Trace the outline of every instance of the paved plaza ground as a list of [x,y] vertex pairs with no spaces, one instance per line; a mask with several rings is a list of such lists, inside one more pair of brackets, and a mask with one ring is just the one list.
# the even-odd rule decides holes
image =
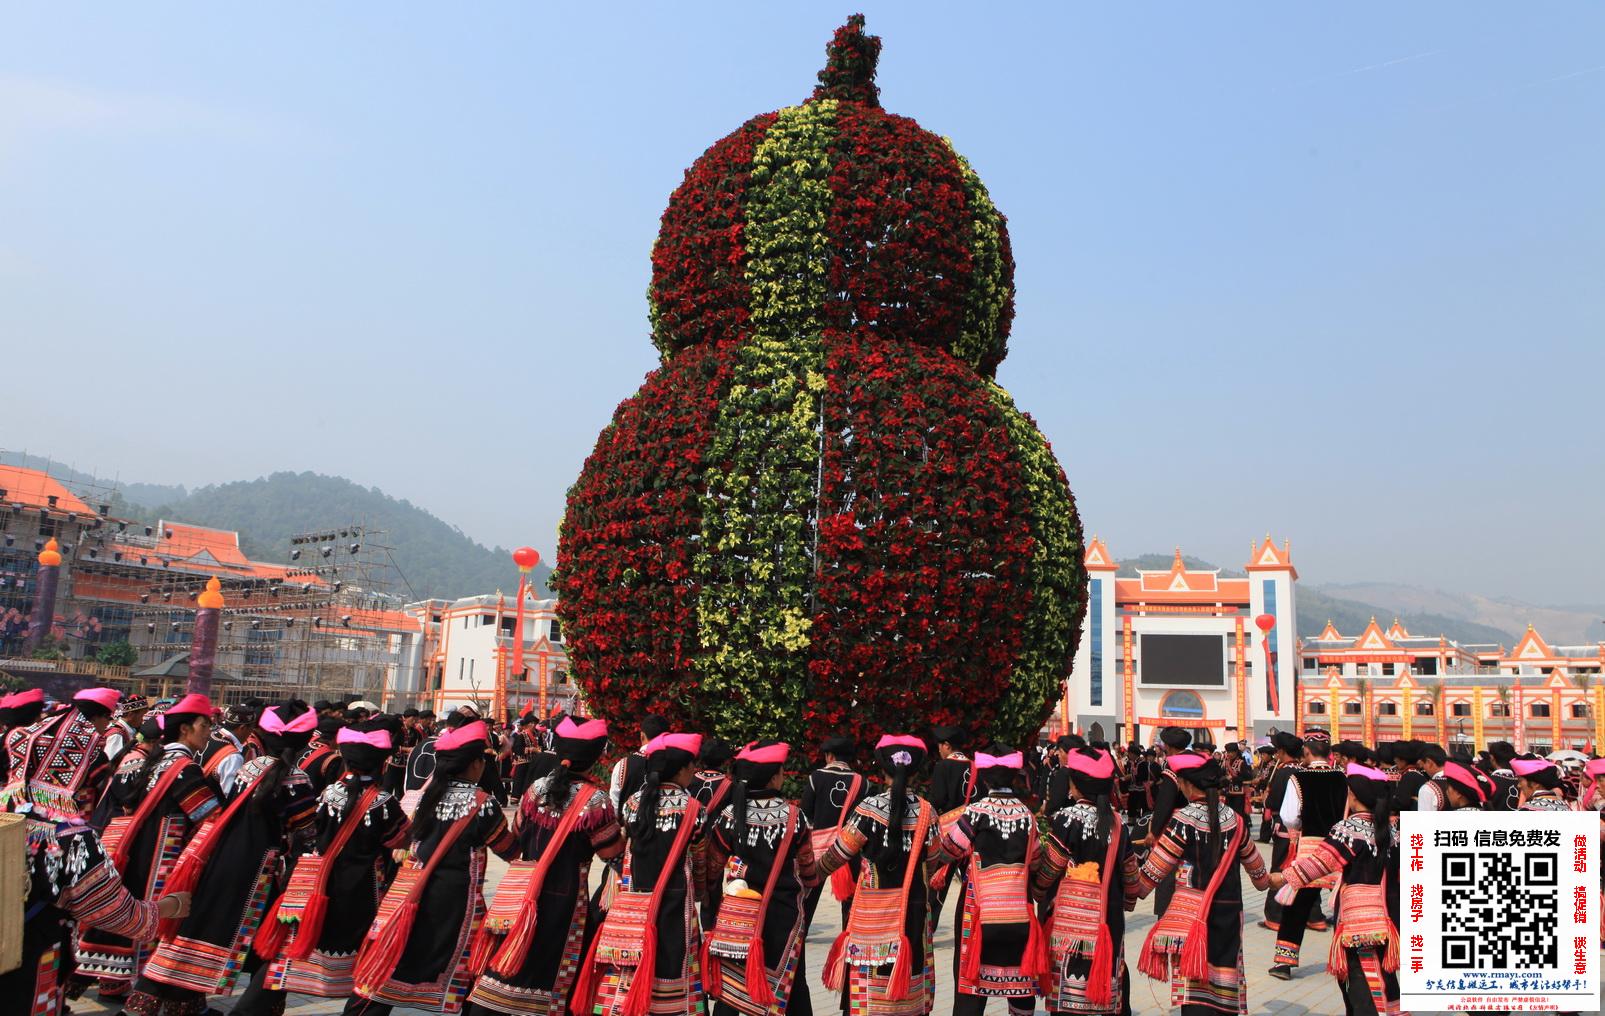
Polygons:
[[[1271,1016],[1336,1016],[1344,1011],[1336,983],[1325,971],[1330,932],[1309,932],[1305,937],[1302,962],[1293,981],[1285,982],[1268,976],[1274,935],[1252,923],[1263,916],[1264,895],[1245,880],[1245,960],[1249,983],[1249,1013]],[[1169,1012],[1167,985],[1149,979],[1135,972],[1135,957],[1154,919],[1151,899],[1139,902],[1136,912],[1128,915],[1125,945],[1128,964],[1132,966],[1132,1013],[1153,1016]],[[829,1013],[815,970],[839,930],[839,910],[828,898],[820,907],[807,944],[816,1013]],[[936,942],[938,994],[933,1016],[947,1016],[952,1012],[952,960],[955,895],[951,893]],[[323,1016],[341,1011],[345,1000],[329,1000],[292,996],[286,1011],[294,1016]],[[92,993],[71,1004],[75,1014],[106,1015],[117,1011],[95,1002]],[[1006,1016],[1006,1007],[1000,999],[988,1005],[988,1016]],[[506,864],[492,857],[489,878],[499,880]],[[232,1008],[232,999],[214,999],[215,1008],[226,1013]],[[424,1010],[396,1009],[396,1014],[420,1013]],[[1268,860],[1269,846],[1259,846]]]

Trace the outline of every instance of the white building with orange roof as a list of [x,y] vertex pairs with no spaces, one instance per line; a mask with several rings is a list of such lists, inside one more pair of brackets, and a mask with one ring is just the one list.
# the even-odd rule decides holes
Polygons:
[[1218,569],[1188,569],[1178,548],[1169,570],[1143,570],[1123,576],[1103,540],[1094,537],[1087,546],[1088,614],[1066,695],[1053,728],[1071,728],[1092,740],[1151,743],[1161,726],[1186,726],[1213,743],[1264,736],[1276,729],[1291,729],[1297,721],[1294,690],[1297,671],[1296,572],[1286,542],[1280,548],[1269,538],[1253,543],[1244,576],[1226,576]]
[[1482,750],[1492,741],[1509,741],[1519,750],[1593,750],[1605,744],[1605,643],[1566,646],[1552,645],[1530,624],[1514,646],[1459,644],[1442,636],[1416,636],[1396,620],[1385,629],[1374,619],[1356,636],[1343,636],[1332,624],[1300,646],[1300,726],[1326,726],[1337,740],[1346,737],[1372,744],[1382,741],[1420,739],[1467,752]]
[[557,710],[574,711],[581,695],[572,677],[556,609],[557,600],[527,594],[524,605],[522,670],[515,670],[518,609],[517,596],[499,592],[450,600],[428,600],[406,605],[407,612],[418,620],[424,632],[419,685],[390,690],[392,699],[432,709],[438,714],[468,703],[500,720],[522,712],[527,706],[546,716]]
[[159,693],[183,686],[199,593],[209,578],[220,580],[226,604],[219,633],[216,667],[221,697],[306,695],[378,698],[385,688],[420,684],[423,633],[419,620],[382,595],[349,580],[353,574],[320,557],[316,566],[255,561],[244,553],[237,532],[165,519],[151,525],[110,516],[108,505],[89,505],[45,472],[0,465],[0,656],[16,648],[33,607],[38,548],[55,537],[63,558],[52,635],[67,661],[93,660],[105,647],[126,644],[132,649],[133,684],[140,690]]
[[[0,655],[20,647],[34,604],[38,554],[48,539],[56,539],[64,559],[70,559],[87,539],[100,535],[108,526],[109,505],[87,503],[46,472],[18,466],[0,465]],[[62,639],[80,638],[95,628],[94,620],[78,611],[72,601],[73,577],[70,569],[63,568],[50,637]]]

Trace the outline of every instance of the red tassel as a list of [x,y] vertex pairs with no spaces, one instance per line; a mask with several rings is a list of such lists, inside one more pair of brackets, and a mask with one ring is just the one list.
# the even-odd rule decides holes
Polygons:
[[700,950],[701,973],[705,992],[709,997],[717,999],[722,997],[722,979],[715,966],[716,962],[710,951],[710,939],[704,937]]
[[304,907],[295,939],[291,944],[287,956],[293,960],[305,960],[309,958],[316,947],[320,937],[327,909],[328,899],[326,895],[315,893],[309,897]]
[[[982,940],[982,924],[976,915],[967,908],[959,931],[962,953],[959,977],[961,984],[975,985],[979,977],[981,962]],[[969,934],[965,936],[963,924],[969,924]],[[898,958],[901,958],[901,946]]]
[[658,934],[655,924],[649,924],[645,930],[641,955],[622,1008],[622,1016],[645,1016],[649,1012],[653,985],[655,981],[655,964]]
[[579,976],[573,988],[569,1011],[587,1016],[591,1013],[597,988],[596,963],[595,955],[600,935],[595,935],[582,961]]
[[891,1001],[903,1001],[907,999],[910,988],[911,947],[908,937],[905,933],[900,935],[897,955],[888,981],[887,998]]
[[856,882],[853,877],[849,866],[845,864],[833,871],[830,877],[832,891],[836,900],[843,902],[852,899],[856,891]]
[[1106,1006],[1112,1001],[1112,987],[1114,948],[1108,924],[1100,924],[1096,945],[1094,949],[1087,987],[1087,999],[1095,1005]]
[[253,950],[263,959],[270,962],[278,958],[289,932],[289,926],[277,920],[280,908],[280,901],[275,901],[261,923],[253,940]]
[[388,981],[403,953],[416,918],[418,908],[416,903],[408,902],[399,907],[377,935],[364,943],[359,953],[354,972],[356,986],[362,994],[370,994]]
[[767,1006],[775,1003],[775,998],[769,986],[764,948],[760,934],[755,934],[749,945],[745,966],[745,974],[748,997],[755,1003]]
[[847,931],[843,930],[835,939],[827,955],[822,971],[822,981],[827,989],[840,992],[846,981],[845,948],[848,936]]
[[1040,979],[1048,973],[1050,966],[1047,944],[1047,937],[1043,930],[1040,922],[1034,913],[1029,916],[1028,936],[1021,967],[1022,976],[1033,979]]
[[1329,949],[1327,968],[1328,973],[1341,982],[1346,981],[1349,972],[1346,951],[1341,943],[1339,934],[1334,932]]
[[1206,976],[1207,960],[1207,927],[1202,919],[1195,919],[1190,925],[1179,960],[1181,973],[1184,977],[1194,980],[1201,980]]
[[1138,970],[1153,980],[1169,981],[1168,954],[1161,952],[1156,946],[1155,941],[1159,927],[1157,922],[1150,930],[1139,953]]
[[469,953],[468,968],[470,975],[476,978],[483,974],[498,946],[498,937],[482,925],[475,934]]
[[1399,932],[1391,920],[1388,923],[1389,938],[1383,959],[1384,970],[1395,973],[1399,969],[1400,955]]

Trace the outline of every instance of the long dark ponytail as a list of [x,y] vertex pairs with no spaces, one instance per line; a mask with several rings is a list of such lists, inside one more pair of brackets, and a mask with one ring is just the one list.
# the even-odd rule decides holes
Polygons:
[[673,774],[678,772],[695,761],[695,756],[683,749],[664,747],[653,752],[646,760],[644,781],[639,794],[636,811],[629,829],[631,839],[638,843],[650,843],[657,831],[657,818],[661,797],[662,784]]
[[[437,822],[436,810],[450,783],[455,779],[462,777],[483,755],[482,750],[465,751],[453,750],[436,754],[436,766],[421,795],[414,816],[412,827],[412,838],[419,842],[427,841]],[[473,742],[482,748],[484,742]]]

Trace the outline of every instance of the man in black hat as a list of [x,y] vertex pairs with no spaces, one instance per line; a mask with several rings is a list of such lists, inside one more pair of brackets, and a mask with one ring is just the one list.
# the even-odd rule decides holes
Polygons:
[[1416,810],[1426,812],[1447,810],[1447,799],[1444,793],[1442,781],[1437,779],[1445,764],[1450,760],[1448,754],[1441,745],[1428,742],[1422,744],[1419,766],[1426,779],[1422,781],[1416,796]]
[[[956,815],[975,797],[976,785],[973,763],[966,751],[969,741],[968,731],[958,726],[942,726],[934,728],[933,737],[937,745],[938,758],[934,765],[928,788],[928,800],[938,816]],[[932,879],[934,890],[931,894],[932,935],[940,924],[940,916],[948,894],[951,866],[943,866]]]
[[[1133,845],[1145,847],[1151,846],[1166,827],[1176,809],[1185,805],[1186,801],[1174,771],[1167,765],[1161,764],[1151,788],[1152,810],[1146,834]],[[1182,727],[1171,726],[1161,729],[1159,736],[1160,751],[1164,759],[1187,752],[1193,736]],[[1175,890],[1175,879],[1173,875],[1159,885],[1154,892],[1154,912],[1156,917],[1163,915],[1168,907]]]
[[1081,736],[1071,733],[1067,733],[1058,737],[1055,742],[1051,754],[1055,764],[1049,771],[1044,794],[1044,814],[1053,815],[1068,803],[1070,794],[1070,782],[1069,771],[1064,765],[1065,757],[1070,751],[1086,746],[1086,742]]
[[420,710],[409,706],[400,713],[401,730],[395,749],[387,759],[383,775],[383,789],[398,797],[402,794],[410,755],[421,740],[419,726]]
[[[1314,852],[1332,828],[1344,818],[1348,784],[1344,773],[1330,765],[1330,736],[1321,728],[1311,728],[1306,731],[1303,764],[1292,771],[1278,813],[1280,824],[1289,831],[1287,863]],[[1303,937],[1307,928],[1326,930],[1327,922],[1319,912],[1321,888],[1331,888],[1317,884],[1300,890],[1280,916],[1270,975],[1288,981],[1297,965]],[[1272,869],[1282,870],[1285,864]]]
[[1519,796],[1516,786],[1517,779],[1511,766],[1512,761],[1518,754],[1512,744],[1507,741],[1495,741],[1488,744],[1488,753],[1492,759],[1493,765],[1489,775],[1494,791],[1487,804],[1487,810],[1495,811],[1506,810],[1516,810]]
[[[812,772],[800,800],[800,810],[809,819],[815,856],[821,856],[834,840],[841,826],[852,814],[853,810],[868,794],[868,782],[851,767],[857,752],[855,741],[846,737],[829,737],[820,744],[821,765]],[[805,923],[810,925],[828,884],[840,902],[842,926],[845,927],[851,910],[852,891],[860,870],[861,860],[855,856],[847,865],[837,871],[846,873],[825,880],[807,892],[805,900]]]
[[[1271,871],[1280,871],[1286,866],[1290,845],[1290,833],[1280,818],[1280,812],[1293,772],[1302,766],[1304,755],[1304,739],[1288,731],[1279,731],[1271,737],[1277,752],[1274,769],[1270,775],[1265,798],[1266,821],[1271,830],[1271,859],[1269,867]],[[1259,926],[1277,932],[1284,907],[1268,894],[1265,903],[1265,917],[1258,922]]]
[[1243,755],[1241,742],[1233,741],[1226,744],[1222,763],[1226,778],[1224,798],[1226,802],[1246,823],[1248,818],[1247,805],[1247,786],[1251,773]]

